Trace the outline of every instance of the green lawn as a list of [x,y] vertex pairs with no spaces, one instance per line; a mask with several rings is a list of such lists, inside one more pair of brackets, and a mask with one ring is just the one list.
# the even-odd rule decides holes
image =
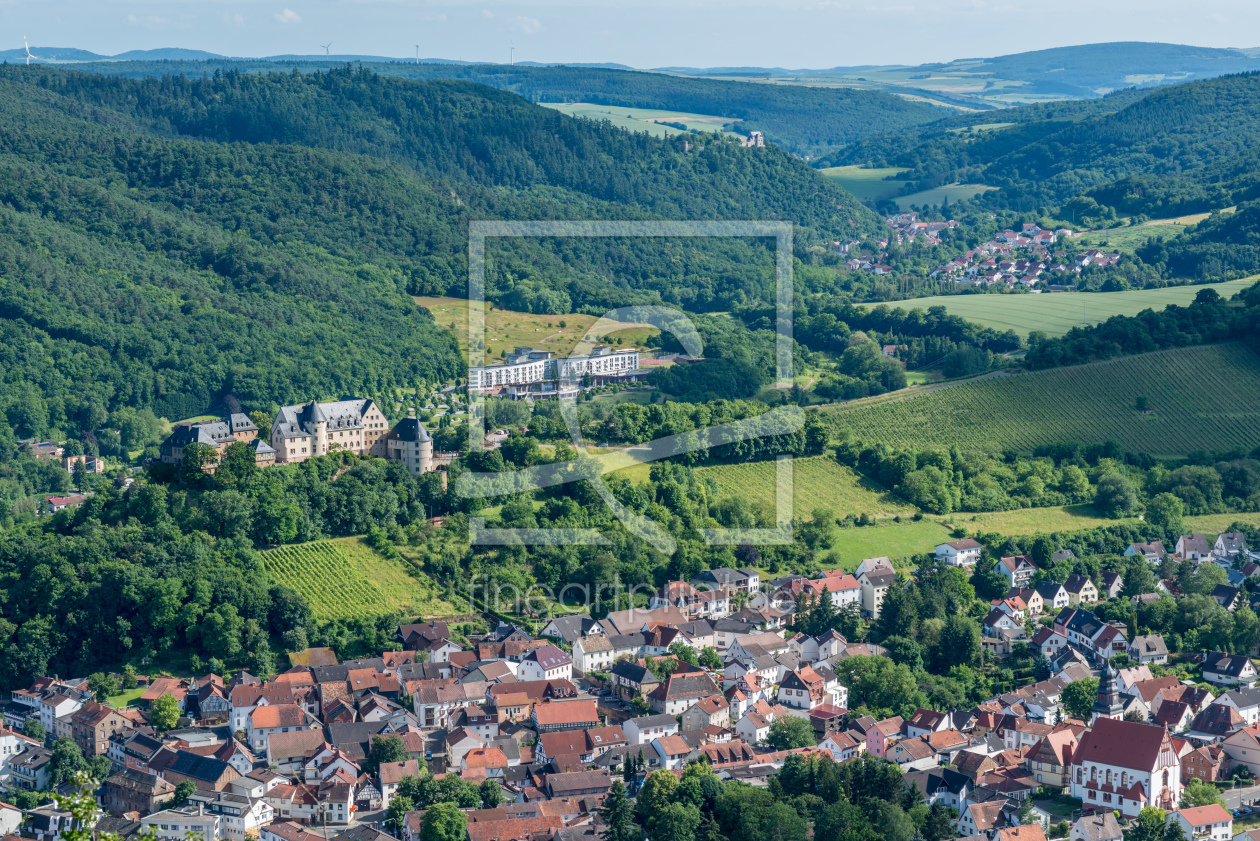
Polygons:
[[839,566],[851,573],[864,558],[889,556],[898,568],[913,566],[898,560],[914,554],[931,553],[937,544],[950,540],[950,530],[934,520],[927,518],[917,522],[904,518],[902,524],[889,521],[873,526],[841,529],[831,551],[837,551],[842,559]]
[[820,173],[838,183],[848,191],[860,199],[867,200],[874,199],[901,188],[908,182],[903,180],[884,180],[889,176],[896,175],[904,170],[897,168],[867,168],[859,166],[842,166],[820,169]]
[[110,706],[117,708],[125,708],[137,702],[147,689],[147,687],[139,686],[132,689],[124,691],[108,697],[107,702]]
[[[831,509],[837,516],[868,514],[872,517],[887,518],[897,515],[912,515],[916,509],[827,455],[793,459],[793,511],[796,518],[808,518],[813,510],[819,508]],[[776,461],[765,461],[742,464],[701,467],[696,472],[700,478],[710,477],[717,481],[722,496],[742,496],[750,502],[760,501],[773,507],[776,499],[775,483]]]
[[[1052,336],[1065,335],[1072,327],[1099,323],[1114,315],[1134,315],[1147,308],[1159,310],[1171,304],[1188,305],[1205,285],[1195,285],[1118,292],[1043,294],[976,294],[927,297],[898,302],[894,306],[905,309],[919,308],[925,310],[932,306],[944,306],[949,313],[997,330],[1014,330],[1024,338],[1035,329]],[[1206,285],[1226,298],[1255,284],[1255,278]]]

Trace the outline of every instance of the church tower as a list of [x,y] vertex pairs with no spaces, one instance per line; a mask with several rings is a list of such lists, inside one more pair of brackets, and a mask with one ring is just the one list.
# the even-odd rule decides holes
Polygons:
[[1108,659],[1101,672],[1096,702],[1091,709],[1091,724],[1100,718],[1123,719],[1124,709],[1116,683],[1117,672]]

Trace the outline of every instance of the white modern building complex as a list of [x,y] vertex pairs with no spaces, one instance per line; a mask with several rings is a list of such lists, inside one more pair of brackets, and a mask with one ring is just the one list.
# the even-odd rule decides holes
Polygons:
[[607,346],[597,346],[588,354],[556,358],[551,351],[517,346],[506,358],[504,364],[469,368],[469,391],[498,393],[515,399],[555,397],[574,399],[586,377],[595,385],[628,378],[639,368],[639,351],[633,348],[616,350]]

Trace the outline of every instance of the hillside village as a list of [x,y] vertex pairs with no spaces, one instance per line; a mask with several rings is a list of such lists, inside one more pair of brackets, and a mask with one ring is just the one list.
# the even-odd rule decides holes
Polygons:
[[[1006,229],[927,273],[930,278],[951,282],[959,287],[994,288],[1020,288],[1050,291],[1071,291],[1083,270],[1090,267],[1106,268],[1116,266],[1120,260],[1120,252],[1105,252],[1095,249],[1080,251],[1053,247],[1072,238],[1075,233],[1069,229],[1044,230],[1034,223],[1023,223],[1018,231]],[[885,262],[889,245],[935,247],[943,244],[941,233],[959,228],[959,222],[953,219],[942,221],[920,221],[918,212],[904,212],[884,217],[884,222],[891,230],[889,236],[876,242],[879,252],[865,253],[858,241],[833,242],[835,253],[850,257],[843,263],[846,269],[880,275],[895,273],[896,269]]]
[[[878,718],[850,700],[855,667],[894,656],[884,645],[849,639],[831,627],[813,636],[798,629],[819,608],[876,622],[907,575],[884,558],[865,559],[855,571],[765,578],[758,568],[706,570],[690,581],[667,581],[643,606],[603,615],[561,613],[532,628],[499,618],[486,633],[471,633],[467,619],[423,619],[397,627],[391,646],[372,657],[341,661],[330,647],[294,651],[280,674],[76,676],[33,675],[2,709],[0,779],[13,799],[74,791],[73,768],[93,769],[92,793],[104,811],[96,830],[177,840],[191,831],[206,839],[417,841],[429,805],[453,800],[466,815],[468,841],[596,838],[606,831],[604,801],[655,787],[654,774],[681,778],[697,763],[718,779],[771,788],[809,763],[884,763],[897,769],[907,793],[948,819],[946,835],[973,841],[1042,841],[1047,838],[1116,839],[1149,808],[1157,808],[1189,838],[1256,840],[1232,827],[1248,813],[1217,804],[1216,786],[1260,773],[1260,687],[1251,658],[1219,651],[1171,652],[1159,633],[1131,637],[1125,624],[1098,618],[1094,606],[1124,599],[1125,583],[1116,572],[1033,582],[1038,566],[1029,556],[1001,556],[988,571],[980,542],[962,539],[937,545],[932,562],[943,570],[998,574],[1010,584],[1004,597],[992,600],[982,623],[983,658],[997,664],[1017,653],[1038,658],[1038,678],[972,705]],[[1260,560],[1241,533],[1225,533],[1210,544],[1203,535],[1184,535],[1173,545],[1132,543],[1124,555],[1143,566],[1175,561],[1228,571],[1211,598],[1228,611],[1250,604]],[[56,803],[0,807],[0,828],[41,841],[58,841],[72,826],[71,814]],[[1133,603],[1179,598],[1176,580],[1163,578]],[[130,706],[104,703],[110,691],[135,685]],[[1173,674],[1176,662],[1193,668],[1197,680]]]

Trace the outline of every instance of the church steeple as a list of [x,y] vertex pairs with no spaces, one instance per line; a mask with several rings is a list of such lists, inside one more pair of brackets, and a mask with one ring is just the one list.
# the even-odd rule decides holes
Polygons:
[[1124,709],[1116,683],[1117,672],[1108,659],[1104,663],[1100,676],[1097,698],[1091,709],[1091,723],[1101,718],[1123,719]]

